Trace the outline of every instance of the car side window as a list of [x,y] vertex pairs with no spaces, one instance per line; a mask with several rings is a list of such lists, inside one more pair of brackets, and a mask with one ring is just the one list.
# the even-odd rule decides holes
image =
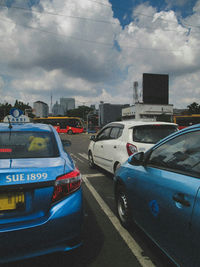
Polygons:
[[111,128],[109,127],[104,129],[98,134],[96,141],[97,139],[97,141],[102,140],[108,140],[110,137],[110,132]]
[[177,137],[169,141],[155,149],[151,154],[146,165],[173,171],[197,177],[200,177],[200,131],[194,131],[196,132],[191,132]]
[[111,130],[110,134],[110,138],[112,139],[116,139],[120,136],[119,135],[120,128],[116,127],[113,127]]

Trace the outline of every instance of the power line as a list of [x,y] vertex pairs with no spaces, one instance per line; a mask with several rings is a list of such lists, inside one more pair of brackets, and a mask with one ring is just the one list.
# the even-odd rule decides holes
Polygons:
[[[82,20],[95,22],[100,23],[113,24],[120,25],[120,23],[110,21],[94,19],[93,18],[89,18],[77,16],[67,15],[58,13],[43,11],[38,11],[27,8],[15,6],[13,6],[9,7],[9,8],[18,10],[22,10],[28,12],[34,13],[45,14],[54,16],[58,16],[65,17],[69,18]],[[4,8],[8,8],[6,5],[4,5],[0,4],[0,6]]]
[[[89,43],[94,44],[105,46],[112,48],[114,47],[114,43],[110,43],[100,42],[92,40],[84,39],[79,37],[68,35],[66,35],[59,33],[52,32],[47,30],[30,26],[26,25],[25,25],[11,21],[10,21],[0,18],[0,20],[10,23],[12,23],[19,26],[33,30],[49,34],[54,35],[56,35],[61,36],[66,38],[70,38],[77,41],[85,42]],[[161,49],[142,47],[138,47],[123,45],[121,45],[120,48],[128,48],[140,50],[158,51],[163,52],[183,52],[182,50],[166,49]]]
[[[130,11],[130,8],[124,8],[120,6],[116,5],[112,5],[112,9],[113,8],[125,11]],[[93,0],[86,0],[100,5],[106,6],[104,7],[109,7],[110,9],[110,5],[100,2]],[[149,15],[139,12],[135,12],[135,14],[151,18],[154,18],[154,16]],[[195,27],[200,29],[200,25],[195,25],[189,24],[182,22],[183,24],[188,26],[191,27]],[[176,23],[175,21],[165,19],[161,18],[158,17],[157,19],[169,22]]]
[[[55,16],[68,17],[66,18],[77,19],[87,21],[91,21],[97,23],[101,23],[114,25],[118,25],[120,26],[121,24],[117,22],[108,21],[104,20],[100,20],[91,18],[89,18],[78,16],[67,15],[53,12],[42,11],[38,11],[27,8],[15,6],[14,6],[9,7],[9,8],[18,10],[22,10],[26,12],[36,13],[41,14],[45,14]],[[164,31],[171,32],[169,31],[176,32],[185,32],[184,30],[182,31],[171,29],[162,29],[162,31]],[[111,7],[110,6],[103,3],[100,3],[96,1],[91,0],[87,0],[96,3],[100,5],[103,5],[107,7]],[[168,20],[161,18],[156,18],[164,21],[176,23],[175,21]],[[148,17],[153,18],[155,17],[148,15],[140,13],[137,13],[137,14]],[[149,27],[144,25],[142,27],[147,28],[145,29],[150,29],[154,30],[158,28]],[[200,29],[200,26],[196,26],[184,23],[186,25],[192,27],[196,27]],[[0,4],[0,6],[4,8],[8,8],[7,6],[2,4]],[[129,9],[121,8],[123,10],[127,10]],[[192,31],[195,32],[200,33],[200,31]],[[120,8],[119,6],[118,8]]]

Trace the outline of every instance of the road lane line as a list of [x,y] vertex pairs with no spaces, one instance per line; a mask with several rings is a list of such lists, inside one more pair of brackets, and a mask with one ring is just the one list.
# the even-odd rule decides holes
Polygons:
[[70,154],[72,158],[74,158],[76,160],[81,161],[79,162],[84,163],[84,161],[80,159],[80,158],[73,154]]
[[143,250],[141,248],[137,243],[126,229],[122,227],[118,219],[111,210],[98,193],[94,188],[87,178],[86,175],[83,175],[83,180],[85,183],[85,184],[92,194],[100,206],[101,208],[108,217],[111,222],[116,229],[127,245],[139,262],[143,267],[155,267],[155,266],[148,256],[147,258],[141,254],[143,254]]
[[88,160],[88,155],[85,153],[78,153],[80,156],[87,160]]
[[101,173],[94,173],[92,174],[83,174],[84,177],[90,177],[88,178],[97,177],[105,177],[105,175]]

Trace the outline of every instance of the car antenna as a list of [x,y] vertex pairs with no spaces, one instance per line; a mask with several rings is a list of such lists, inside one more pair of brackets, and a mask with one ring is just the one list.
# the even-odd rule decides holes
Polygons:
[[9,116],[7,116],[9,124],[8,128],[9,126],[9,129],[12,129],[12,126]]

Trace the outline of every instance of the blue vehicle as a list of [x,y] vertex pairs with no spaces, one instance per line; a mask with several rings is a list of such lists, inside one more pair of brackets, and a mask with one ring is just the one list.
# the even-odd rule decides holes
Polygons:
[[55,252],[64,252],[78,247],[82,244],[81,237],[81,233],[83,217],[82,195],[81,182],[81,174],[66,151],[67,141],[62,142],[56,130],[50,125],[26,123],[0,123],[0,241],[0,263],[13,261]]
[[128,161],[121,166],[115,175],[114,184],[116,207],[119,219],[124,227],[128,227],[134,221],[178,266],[200,266],[200,248],[199,244],[200,238],[200,123],[172,134],[159,142],[146,152],[139,152],[129,157]]

